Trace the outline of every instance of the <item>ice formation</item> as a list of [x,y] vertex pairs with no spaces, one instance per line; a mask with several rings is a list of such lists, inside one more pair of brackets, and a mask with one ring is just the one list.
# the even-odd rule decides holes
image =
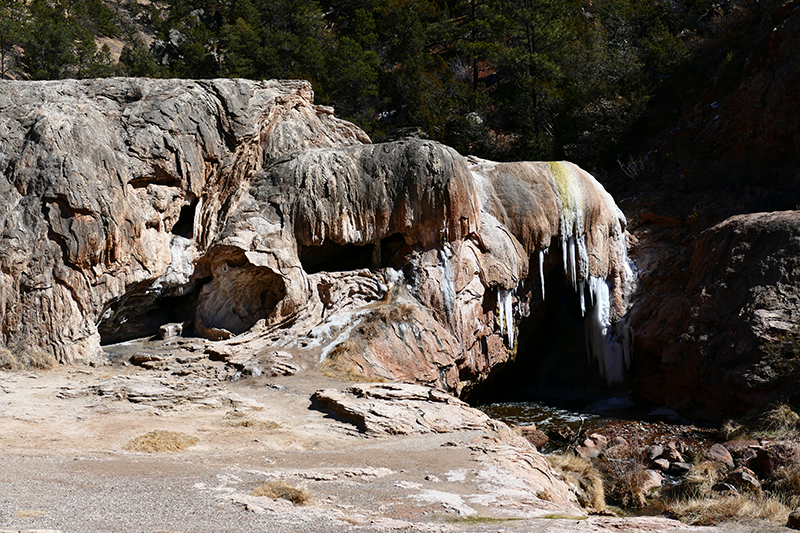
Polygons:
[[[625,370],[630,364],[629,341],[630,333],[622,320],[618,324],[621,335],[612,329],[611,304],[611,288],[607,279],[589,275],[589,256],[586,244],[583,223],[583,195],[576,177],[568,166],[562,163],[549,163],[558,194],[560,213],[560,243],[562,250],[563,269],[580,301],[581,312],[586,318],[586,336],[588,353],[597,363],[601,375],[610,386],[623,383],[625,375]],[[620,239],[619,246],[622,251],[622,263],[626,269],[626,278],[630,279],[632,275],[627,256],[624,231],[618,221],[614,233],[609,237]],[[613,206],[613,200],[600,184],[592,184],[606,201]],[[588,317],[585,295],[587,277],[590,306]]]
[[513,291],[497,288],[497,301],[499,325],[501,329],[505,328],[506,335],[509,348],[513,348],[514,344],[514,322],[512,301],[513,297]]

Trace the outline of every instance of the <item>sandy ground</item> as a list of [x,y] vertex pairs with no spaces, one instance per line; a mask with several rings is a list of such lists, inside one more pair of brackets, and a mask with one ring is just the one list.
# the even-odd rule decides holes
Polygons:
[[[348,384],[306,371],[294,376],[221,381],[213,377],[214,362],[207,362],[207,376],[179,375],[131,366],[63,367],[44,372],[0,372],[0,531],[117,532],[188,532],[471,531],[501,532],[700,531],[790,531],[761,525],[720,528],[692,528],[661,518],[626,519],[579,515],[525,493],[513,474],[498,467],[470,445],[487,436],[476,430],[368,439],[353,427],[311,407],[310,395],[320,388],[344,388]],[[176,431],[197,437],[198,443],[183,452],[155,454],[129,451],[124,448],[133,438],[154,430]],[[278,479],[309,493],[310,503],[298,507],[285,500],[249,495],[256,486]]]

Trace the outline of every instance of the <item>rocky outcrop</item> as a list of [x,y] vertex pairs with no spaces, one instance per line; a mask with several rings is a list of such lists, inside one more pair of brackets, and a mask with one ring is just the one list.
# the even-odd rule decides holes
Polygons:
[[435,142],[413,139],[373,145],[359,128],[335,118],[331,109],[315,105],[308,82],[224,80],[198,81],[112,79],[91,81],[3,82],[1,94],[3,224],[0,289],[2,342],[14,350],[37,344],[54,353],[61,362],[89,361],[100,356],[100,345],[153,334],[165,323],[178,323],[184,335],[198,335],[215,342],[208,350],[245,368],[244,353],[256,358],[279,352],[303,365],[327,364],[329,371],[359,377],[411,380],[455,391],[480,380],[519,349],[518,323],[543,312],[547,274],[563,272],[588,319],[588,336],[600,372],[610,384],[621,381],[625,367],[624,294],[631,280],[625,249],[625,219],[608,194],[589,174],[569,163],[495,163],[469,158]]
[[[791,400],[796,393],[797,345],[800,340],[800,259],[800,215],[796,211],[735,216],[705,231],[697,241],[682,290],[673,292],[656,304],[645,299],[634,307],[631,319],[638,324],[635,347],[637,364],[651,371],[641,374],[636,390],[642,396],[654,402],[662,402],[679,411],[713,418],[738,413],[779,400]],[[643,275],[642,282],[646,287],[649,277]]]

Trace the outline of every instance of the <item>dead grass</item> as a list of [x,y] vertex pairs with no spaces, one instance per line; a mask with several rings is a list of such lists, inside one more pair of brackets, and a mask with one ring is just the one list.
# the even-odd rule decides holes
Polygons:
[[368,376],[361,367],[354,362],[353,358],[359,356],[359,346],[353,340],[345,340],[335,347],[328,355],[319,366],[318,369],[325,375],[332,378],[344,381],[369,382],[385,382],[386,380],[382,378],[374,376]]
[[796,463],[789,466],[784,466],[777,471],[776,475],[771,487],[771,491],[778,497],[782,499],[785,505],[790,508],[800,508],[800,463]]
[[644,507],[647,503],[647,496],[646,489],[650,478],[645,465],[644,448],[640,446],[619,445],[613,447],[606,451],[599,462],[601,471],[605,475],[606,497],[613,503],[626,508],[635,508]]
[[281,425],[273,421],[266,421],[254,420],[248,417],[246,413],[234,410],[235,411],[228,411],[224,417],[224,424],[229,427],[238,427],[251,428],[259,430],[271,430],[281,428]]
[[662,501],[661,508],[664,513],[691,525],[713,525],[734,520],[761,519],[783,524],[787,521],[790,511],[779,499],[751,494],[732,494],[700,498],[678,499]]
[[712,493],[712,487],[726,476],[727,472],[727,467],[722,463],[706,460],[693,465],[678,488],[681,495],[686,498],[701,499]]
[[606,509],[603,481],[601,474],[592,464],[589,460],[583,459],[572,454],[563,454],[546,456],[552,466],[562,471],[564,479],[569,485],[576,489],[578,500],[581,506],[600,512]]
[[7,348],[0,348],[0,369],[11,370],[22,370],[35,369],[48,370],[54,368],[57,364],[55,358],[49,353],[38,347],[32,347],[12,351]]
[[295,505],[305,505],[311,499],[311,495],[303,489],[292,486],[283,481],[273,481],[266,484],[260,485],[251,491],[251,496],[265,496],[274,499],[284,499],[289,501]]
[[135,438],[125,445],[124,449],[131,451],[137,451],[151,453],[165,453],[181,451],[190,447],[198,442],[197,438],[183,433],[163,430],[156,430]]
[[360,337],[366,340],[371,340],[382,337],[383,331],[382,325],[388,325],[394,323],[410,321],[413,316],[414,307],[403,303],[402,305],[385,305],[378,308],[369,313],[362,319],[361,323],[355,331]]
[[761,419],[763,429],[768,437],[778,440],[796,440],[800,439],[800,414],[796,413],[789,404],[778,404],[772,409],[766,412]]
[[39,518],[47,515],[46,511],[36,510],[21,510],[14,513],[14,518],[20,519],[24,519]]

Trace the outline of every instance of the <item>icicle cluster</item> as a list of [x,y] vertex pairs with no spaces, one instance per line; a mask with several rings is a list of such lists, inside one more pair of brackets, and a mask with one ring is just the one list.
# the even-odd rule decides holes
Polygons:
[[[583,206],[584,202],[582,191],[576,177],[568,167],[561,163],[550,163],[551,171],[558,191],[560,214],[559,224],[563,269],[580,301],[582,315],[586,316],[586,281],[588,277],[588,290],[591,307],[586,323],[587,350],[592,358],[597,362],[600,374],[609,386],[623,383],[626,369],[630,364],[629,331],[621,320],[618,326],[622,333],[618,334],[611,326],[611,288],[609,282],[602,278],[589,275],[589,257],[585,239]],[[627,275],[631,275],[627,257],[624,232],[618,223],[615,234],[619,240]],[[543,261],[540,255],[540,266]],[[598,192],[608,194],[603,190]]]

